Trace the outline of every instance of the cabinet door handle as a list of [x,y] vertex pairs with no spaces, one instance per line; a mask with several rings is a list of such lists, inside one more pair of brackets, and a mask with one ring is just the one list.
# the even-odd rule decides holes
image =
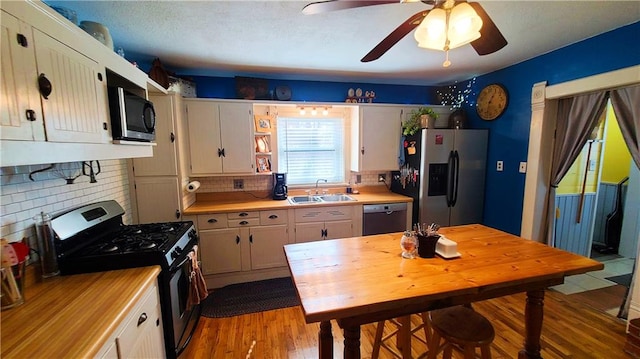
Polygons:
[[142,313],[138,319],[137,325],[138,327],[145,322],[148,318],[146,313]]
[[173,133],[170,134],[170,139],[171,143],[174,143],[175,141],[175,134]]
[[181,214],[180,210],[176,210],[175,215],[177,220],[178,219],[179,219],[181,215]]
[[362,147],[361,150],[361,154],[364,155],[365,151],[364,147]]
[[239,214],[240,217],[244,217],[248,216],[248,213],[244,212],[240,213]]
[[268,217],[270,219],[277,219],[278,217],[277,215],[273,214]]
[[224,157],[225,157],[225,150],[223,147],[221,150],[221,156]]
[[28,42],[26,37],[22,34],[17,34],[17,41],[19,45],[26,48],[27,46],[28,48]]
[[238,223],[241,225],[246,225],[250,223],[247,221],[242,221]]
[[48,96],[51,94],[52,90],[52,85],[50,81],[49,81],[44,73],[41,73],[38,78],[39,91],[44,99],[48,99]]
[[253,243],[253,239],[251,234],[249,238],[250,243]]
[[240,238],[237,234],[236,239],[236,244],[239,244],[240,242]]
[[223,150],[219,148],[218,151],[218,157],[222,157],[223,155]]
[[219,222],[216,220],[218,219],[212,218],[207,221],[207,222],[211,224]]
[[29,121],[36,121],[36,115],[34,110],[29,109],[25,111],[26,119]]

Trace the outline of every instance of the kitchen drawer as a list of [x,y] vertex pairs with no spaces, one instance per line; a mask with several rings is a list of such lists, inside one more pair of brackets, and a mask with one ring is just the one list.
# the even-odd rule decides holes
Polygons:
[[228,223],[228,227],[244,227],[259,226],[260,224],[260,218],[244,218],[242,219],[229,219],[227,223]]
[[353,206],[337,206],[333,207],[320,207],[301,209],[295,209],[295,219],[296,223],[329,221],[338,220],[347,220],[352,218]]
[[260,224],[263,225],[287,224],[287,210],[272,210],[268,211],[260,211]]
[[230,220],[237,219],[258,218],[259,218],[260,215],[258,211],[252,211],[254,212],[248,211],[243,211],[241,212],[235,212],[227,213],[227,218]]
[[197,216],[197,224],[198,230],[214,229],[227,228],[227,215],[223,213],[214,214],[200,215]]

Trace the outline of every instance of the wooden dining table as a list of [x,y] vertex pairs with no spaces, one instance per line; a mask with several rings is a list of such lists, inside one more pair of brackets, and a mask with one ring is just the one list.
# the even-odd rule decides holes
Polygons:
[[456,243],[460,257],[445,259],[441,257],[406,259],[402,258],[400,244],[402,233],[395,233],[284,245],[285,255],[307,324],[320,322],[319,339],[319,358],[333,357],[333,337],[330,321],[335,320],[344,333],[344,358],[360,358],[360,325],[456,305],[465,304],[521,292],[527,292],[525,310],[524,347],[518,354],[518,358],[540,358],[540,336],[542,331],[544,294],[547,287],[562,284],[567,276],[603,269],[603,263],[482,225],[475,224],[442,228],[438,232]]

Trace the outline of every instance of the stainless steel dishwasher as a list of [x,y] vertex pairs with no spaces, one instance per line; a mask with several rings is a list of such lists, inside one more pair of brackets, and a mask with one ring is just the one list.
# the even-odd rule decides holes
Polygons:
[[407,203],[393,203],[389,204],[363,205],[363,235],[368,235],[406,231],[408,229],[406,224],[407,218]]

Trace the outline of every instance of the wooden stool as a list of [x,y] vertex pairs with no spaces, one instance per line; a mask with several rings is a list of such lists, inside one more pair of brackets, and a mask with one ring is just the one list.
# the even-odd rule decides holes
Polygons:
[[[452,354],[452,349],[455,344],[463,350],[465,359],[470,359],[475,358],[475,348],[480,346],[482,359],[491,359],[490,346],[495,336],[495,331],[491,324],[485,317],[471,309],[463,306],[456,306],[454,307],[431,311],[429,314],[428,322],[433,331],[429,347],[428,359],[435,359],[440,352],[443,351],[443,358],[450,359]],[[442,338],[444,341],[440,343]]]
[[[431,337],[431,332],[428,326],[428,318],[426,313],[415,314],[420,317],[421,323],[411,329],[411,316],[406,316],[389,320],[388,322],[394,324],[396,328],[390,333],[383,337],[383,334],[386,321],[381,321],[377,323],[377,328],[374,341],[372,355],[371,359],[377,359],[379,355],[380,349],[382,347],[389,351],[393,355],[398,358],[404,359],[411,358],[411,341],[413,337],[427,345]],[[426,341],[414,334],[422,329],[424,330]],[[387,343],[388,340],[396,336],[396,343],[395,347]],[[425,357],[422,354],[420,358]]]

